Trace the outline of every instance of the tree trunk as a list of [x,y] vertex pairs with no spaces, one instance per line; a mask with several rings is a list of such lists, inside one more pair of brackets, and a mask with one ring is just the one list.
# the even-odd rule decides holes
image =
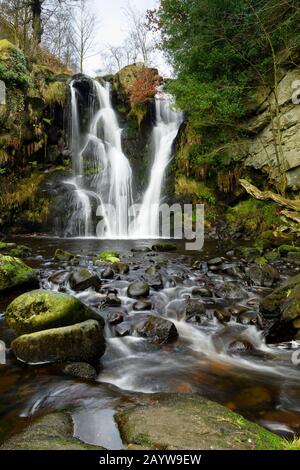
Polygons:
[[34,42],[35,46],[39,45],[41,43],[43,31],[41,13],[42,15],[42,4],[44,0],[32,0],[31,4],[32,18],[32,23]]

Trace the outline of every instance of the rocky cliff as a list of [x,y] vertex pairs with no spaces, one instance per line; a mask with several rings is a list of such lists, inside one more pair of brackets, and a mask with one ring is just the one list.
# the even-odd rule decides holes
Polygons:
[[[285,72],[279,84],[278,94],[278,98],[280,109],[280,117],[282,129],[282,141],[288,187],[295,191],[300,190],[300,104],[295,104],[297,91],[297,79],[299,90],[300,71],[298,69]],[[271,118],[268,103],[267,93],[265,93],[264,99],[255,111],[255,115],[250,120],[245,123],[245,127],[252,136],[244,151],[245,167],[253,168],[261,171],[266,174],[271,181],[276,180],[278,176],[274,144],[273,141]],[[292,100],[293,94],[295,99]]]

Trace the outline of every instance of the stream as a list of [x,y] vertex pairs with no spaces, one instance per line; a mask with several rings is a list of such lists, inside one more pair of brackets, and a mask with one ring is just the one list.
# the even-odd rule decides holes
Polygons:
[[[288,439],[300,434],[300,367],[292,364],[291,355],[300,346],[295,342],[267,346],[256,318],[260,298],[273,289],[251,286],[238,273],[247,263],[223,252],[214,241],[207,241],[202,252],[185,252],[183,242],[177,242],[177,251],[173,253],[144,252],[143,248],[151,246],[148,241],[108,241],[96,239],[67,239],[24,237],[15,237],[13,241],[31,247],[32,255],[25,262],[39,270],[41,287],[57,291],[59,287],[48,280],[50,275],[61,270],[75,270],[74,266],[54,260],[55,249],[60,248],[80,255],[80,265],[98,271],[92,262],[92,257],[104,250],[114,250],[121,253],[122,262],[128,263],[130,270],[128,274],[120,274],[109,280],[102,280],[102,289],[98,292],[91,288],[76,294],[67,286],[65,291],[75,295],[105,318],[111,313],[118,312],[124,316],[121,332],[106,321],[105,334],[107,343],[106,352],[100,361],[97,382],[89,382],[68,377],[63,374],[61,366],[55,365],[33,367],[18,363],[12,354],[8,353],[7,364],[0,366],[0,443],[21,430],[34,417],[56,410],[70,410],[73,419],[75,435],[85,442],[102,446],[109,449],[122,449],[123,445],[114,417],[116,408],[139,394],[166,392],[196,393],[218,402]],[[180,336],[175,342],[160,347],[134,333],[136,324],[151,313],[172,320]],[[135,301],[126,295],[128,284],[141,277],[150,266],[158,266],[163,285],[150,290],[151,306],[144,311],[134,311],[133,306]],[[15,292],[0,299],[0,339],[8,345],[13,337],[5,322],[4,309],[19,293]],[[243,299],[225,299],[215,294],[217,288],[227,281],[235,283],[243,293]],[[201,300],[205,307],[206,316],[186,318],[187,299]],[[121,306],[100,307],[107,292],[115,292],[121,301]],[[281,263],[276,265],[282,280],[296,272]],[[221,255],[223,261],[213,265],[206,262]],[[248,347],[240,350],[241,342]],[[217,319],[223,314],[226,321]]]

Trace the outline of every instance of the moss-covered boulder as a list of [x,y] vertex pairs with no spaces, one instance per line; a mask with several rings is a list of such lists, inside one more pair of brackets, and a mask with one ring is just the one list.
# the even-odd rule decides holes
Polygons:
[[55,251],[54,258],[57,261],[65,262],[66,261],[71,261],[75,256],[75,255],[69,252],[65,251],[61,249],[58,249]]
[[164,450],[279,450],[284,448],[284,440],[259,426],[246,420],[241,416],[220,405],[199,396],[176,395],[164,394],[140,398],[139,402],[119,411],[116,417],[123,440],[127,445],[129,449],[143,450],[144,449],[155,450],[159,449]]
[[73,425],[71,416],[67,413],[61,412],[57,413],[53,413],[37,419],[31,423],[24,431],[8,439],[0,448],[2,450],[49,450],[53,451],[68,450],[103,450],[103,448],[83,443],[78,439],[73,437]]
[[71,325],[90,319],[94,319],[103,325],[103,319],[90,309],[84,305],[81,301],[74,297],[66,294],[43,290],[38,290],[26,293],[16,298],[6,309],[6,320],[9,326],[21,334],[34,332]]
[[50,363],[54,362],[75,361],[92,361],[102,356],[105,350],[105,343],[102,326],[95,320],[87,320],[87,321],[73,325],[59,328],[55,328],[34,333],[23,335],[15,339],[11,344],[11,348],[17,358],[23,362],[30,364]]
[[9,256],[0,255],[0,293],[11,290],[15,288],[34,288],[39,286],[39,282],[35,270],[28,266],[22,261],[20,259]]
[[94,263],[96,264],[100,262],[105,262],[114,264],[115,263],[119,263],[120,261],[119,253],[114,251],[104,251],[101,253],[93,259]]
[[[291,277],[280,286],[262,300],[260,304],[260,308],[262,312],[266,318],[271,318],[275,317],[280,318],[283,313],[283,319],[287,320],[289,315],[285,312],[287,307],[297,300],[297,292],[299,291],[300,281],[300,273],[298,275]],[[290,319],[294,319],[291,316]],[[299,315],[300,317],[300,310]]]

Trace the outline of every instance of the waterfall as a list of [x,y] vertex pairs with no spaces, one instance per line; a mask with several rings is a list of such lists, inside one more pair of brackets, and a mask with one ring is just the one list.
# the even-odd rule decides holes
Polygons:
[[144,196],[140,211],[135,223],[133,234],[134,238],[159,238],[159,208],[161,200],[162,189],[165,172],[170,160],[172,152],[172,147],[179,130],[183,118],[182,113],[172,110],[172,97],[160,91],[156,97],[156,124],[153,130],[152,139],[152,146],[154,153],[154,160],[151,172],[149,184]]
[[[171,110],[171,98],[167,95],[159,92],[156,98],[156,122],[152,135],[153,163],[148,187],[144,195],[139,213],[131,212],[131,221],[129,215],[129,210],[133,205],[132,182],[133,178],[131,166],[122,149],[122,130],[119,125],[117,117],[111,102],[109,82],[103,85],[93,79],[93,99],[89,103],[89,113],[91,117],[86,134],[81,136],[79,119],[80,117],[78,101],[80,97],[74,81],[71,83],[72,137],[71,147],[72,151],[74,177],[66,183],[72,186],[69,208],[71,214],[68,221],[65,236],[71,236],[88,237],[95,236],[112,239],[123,238],[154,238],[159,236],[158,218],[164,175],[171,156],[172,146],[182,120],[182,114]],[[101,223],[96,232],[96,210],[99,206],[97,214],[101,216]]]

